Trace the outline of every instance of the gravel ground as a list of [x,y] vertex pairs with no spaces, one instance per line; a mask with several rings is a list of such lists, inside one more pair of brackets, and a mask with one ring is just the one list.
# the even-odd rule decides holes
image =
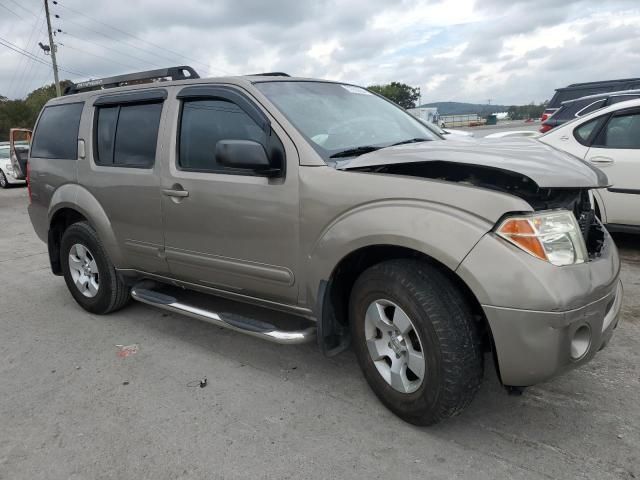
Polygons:
[[[521,398],[505,395],[489,362],[483,386],[472,406],[460,416],[431,428],[416,428],[400,421],[376,400],[361,376],[352,352],[326,360],[312,345],[283,347],[138,304],[102,318],[82,311],[69,296],[63,280],[50,274],[45,246],[35,237],[26,212],[26,188],[0,191],[0,323],[3,341],[0,345],[0,479],[84,479],[317,478],[542,479],[547,478],[640,479],[640,240],[631,236],[616,237],[623,257],[623,279],[626,292],[622,322],[611,342],[589,365],[526,391]],[[118,345],[138,345],[130,356],[118,355]],[[198,389],[197,381],[206,375],[209,386]]]

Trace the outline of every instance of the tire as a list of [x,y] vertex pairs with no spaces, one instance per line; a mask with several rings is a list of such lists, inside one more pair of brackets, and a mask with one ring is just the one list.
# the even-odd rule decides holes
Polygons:
[[[374,392],[384,405],[405,421],[420,426],[432,425],[443,419],[456,415],[469,405],[479,388],[483,377],[483,357],[476,323],[465,299],[451,279],[435,267],[425,262],[407,259],[385,261],[368,269],[355,282],[350,299],[350,323],[354,349],[365,378]],[[391,331],[384,333],[376,326],[387,325],[390,319],[393,328],[406,331],[403,337],[391,335]],[[421,379],[419,364],[420,352],[424,360]],[[412,327],[407,331],[405,316]],[[406,359],[405,367],[395,368]]]
[[9,188],[9,183],[3,171],[1,169],[0,171],[0,188],[5,188],[3,189]]
[[[61,264],[64,278],[71,295],[82,308],[94,314],[105,314],[118,310],[127,304],[130,299],[130,290],[117,275],[115,269],[94,229],[86,222],[74,223],[66,229],[61,239]],[[83,258],[83,248],[86,253]],[[88,269],[90,274],[85,274]]]

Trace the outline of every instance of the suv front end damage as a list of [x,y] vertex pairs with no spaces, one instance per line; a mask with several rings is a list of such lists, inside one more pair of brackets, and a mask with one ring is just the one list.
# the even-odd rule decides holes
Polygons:
[[494,141],[455,146],[453,155],[436,142],[398,147],[381,151],[361,156],[337,168],[378,174],[407,176],[460,184],[496,191],[521,198],[531,206],[532,212],[507,212],[480,240],[455,271],[474,293],[481,305],[491,332],[502,383],[511,386],[529,386],[548,379],[561,372],[586,362],[607,344],[618,322],[623,290],[619,280],[620,262],[614,242],[595,215],[589,189],[607,186],[606,175],[579,160],[549,149],[533,139],[515,139],[503,145]]

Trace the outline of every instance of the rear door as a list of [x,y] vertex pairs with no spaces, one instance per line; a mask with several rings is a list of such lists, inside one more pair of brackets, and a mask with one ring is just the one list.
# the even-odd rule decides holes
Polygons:
[[160,149],[163,124],[165,120],[164,105],[167,94],[166,89],[149,89],[97,97],[90,108],[91,120],[84,123],[79,138],[86,143],[87,158],[78,165],[78,181],[96,198],[108,217],[119,248],[125,254],[127,267],[155,274],[165,274],[168,270],[164,255],[164,246],[160,191],[160,164],[164,152]]
[[[175,127],[171,132],[170,159],[163,175],[163,203],[166,254],[172,276],[182,280],[234,293],[262,298],[281,303],[294,304],[297,300],[297,286],[295,274],[297,267],[299,230],[298,155],[293,143],[279,125],[242,90],[228,86],[203,86],[184,87],[178,93],[174,108]],[[261,143],[272,158],[277,155],[285,168],[281,176],[272,179],[249,170],[230,169],[216,162],[215,145],[221,140],[251,140]]]
[[640,225],[640,108],[619,111],[610,116],[595,138],[585,157],[587,161],[603,170],[607,175],[612,186],[602,192],[605,207],[607,224]]

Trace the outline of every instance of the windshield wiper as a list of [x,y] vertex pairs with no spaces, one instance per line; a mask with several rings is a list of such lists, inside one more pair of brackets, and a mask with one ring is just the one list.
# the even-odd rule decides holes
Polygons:
[[425,138],[413,138],[406,140],[402,141],[389,145],[390,146],[396,146],[405,144],[416,143],[430,141],[432,140]]
[[331,155],[330,158],[352,157],[360,155],[378,150],[383,147],[376,146],[360,146],[344,150]]

